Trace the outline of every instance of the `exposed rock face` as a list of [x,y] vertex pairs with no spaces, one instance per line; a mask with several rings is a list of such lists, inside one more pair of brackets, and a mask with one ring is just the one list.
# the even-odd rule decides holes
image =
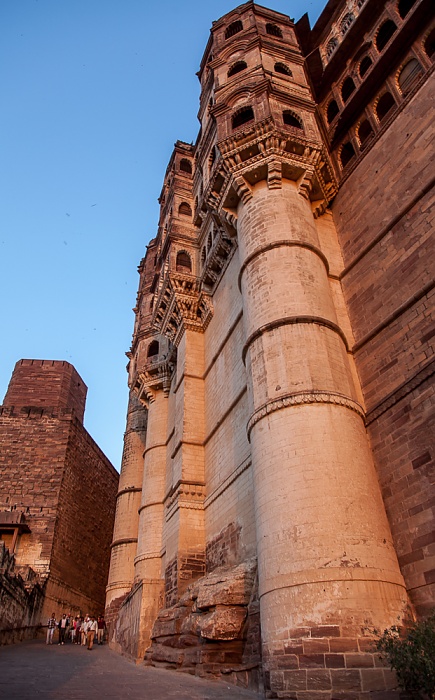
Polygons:
[[224,566],[203,577],[190,586],[177,604],[160,612],[152,630],[152,644],[146,655],[146,661],[152,664],[175,668],[199,675],[225,675],[226,679],[243,686],[258,685],[259,678],[260,644],[259,611],[256,586],[256,559],[251,559],[236,566]]

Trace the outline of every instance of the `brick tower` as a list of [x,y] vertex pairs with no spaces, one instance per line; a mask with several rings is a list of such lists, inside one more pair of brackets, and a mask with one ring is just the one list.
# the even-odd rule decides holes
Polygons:
[[[84,428],[83,423],[87,387],[73,366],[66,361],[20,360],[16,365],[0,413],[0,432],[2,447],[0,458],[0,535],[14,555],[17,567],[31,567],[38,576],[45,593],[41,615],[42,622],[53,612],[100,612],[103,606],[118,479],[117,472]],[[16,532],[12,533],[11,518],[17,521]]]
[[[424,148],[406,150],[405,139],[428,143],[430,128],[427,111],[433,71],[434,29],[426,1],[390,3],[329,3],[312,31],[305,16],[296,24],[286,16],[248,1],[214,23],[200,68],[200,131],[195,147],[178,141],[165,176],[158,233],[142,262],[129,374],[135,420],[142,426],[132,468],[131,437],[126,437],[125,473],[135,472],[119,495],[120,503],[140,499],[138,519],[123,506],[115,536],[108,593],[112,643],[133,655],[206,674],[223,672],[237,683],[263,683],[268,697],[312,698],[319,691],[326,699],[348,691],[358,697],[392,688],[394,682],[373,653],[374,632],[400,620],[411,603],[420,614],[433,607],[433,511],[428,494],[432,456],[430,400],[433,369],[429,307],[433,286],[430,245],[430,156]],[[418,168],[422,184],[410,197],[411,175]],[[378,205],[375,211],[362,192],[365,185]],[[404,200],[397,214],[397,197],[388,177]],[[399,166],[410,163],[397,179],[394,158]]]

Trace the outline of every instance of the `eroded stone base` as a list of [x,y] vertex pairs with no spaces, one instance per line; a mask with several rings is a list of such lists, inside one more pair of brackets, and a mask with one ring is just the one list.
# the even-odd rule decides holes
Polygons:
[[152,632],[152,644],[145,656],[145,661],[153,665],[176,669],[202,676],[224,677],[227,681],[246,687],[261,687],[260,656],[260,633],[259,610],[256,582],[256,559],[238,565],[221,567],[190,585],[180,600],[173,606],[160,611]]

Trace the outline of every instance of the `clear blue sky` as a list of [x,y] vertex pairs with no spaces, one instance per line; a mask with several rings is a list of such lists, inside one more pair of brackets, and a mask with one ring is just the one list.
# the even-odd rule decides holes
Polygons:
[[[199,87],[196,75],[212,22],[241,3],[230,0],[165,0],[2,0],[0,4],[0,79],[2,102],[0,113],[0,333],[0,402],[5,393],[15,362],[21,358],[66,360],[72,363],[88,386],[85,426],[118,470],[120,466],[127,399],[126,351],[130,348],[138,277],[136,269],[148,242],[156,233],[158,214],[157,199],[174,142],[179,139],[189,142],[196,140]],[[323,6],[323,1],[276,0],[268,6],[297,19],[307,10],[313,25]]]

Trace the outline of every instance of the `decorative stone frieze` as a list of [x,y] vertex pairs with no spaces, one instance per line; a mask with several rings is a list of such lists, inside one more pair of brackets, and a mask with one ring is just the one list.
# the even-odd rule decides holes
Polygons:
[[319,403],[343,406],[355,412],[363,418],[365,414],[361,405],[347,397],[337,393],[314,391],[312,392],[300,392],[280,397],[277,399],[269,402],[254,412],[248,421],[247,428],[248,438],[250,435],[251,431],[255,424],[267,415],[286,407],[307,404],[312,404]]
[[182,482],[175,489],[168,499],[166,505],[166,510],[165,515],[166,521],[169,521],[180,508],[199,510],[204,510],[205,490],[205,485],[196,483]]

